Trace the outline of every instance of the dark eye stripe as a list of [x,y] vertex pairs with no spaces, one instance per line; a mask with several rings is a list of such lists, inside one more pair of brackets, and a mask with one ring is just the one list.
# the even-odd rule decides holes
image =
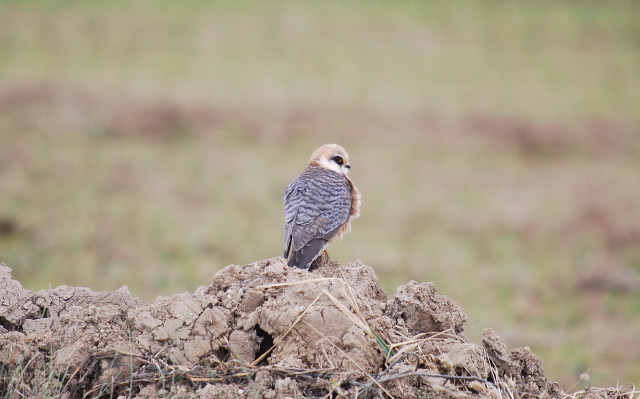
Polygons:
[[335,156],[331,159],[334,161],[339,165],[342,166],[343,164],[343,158],[339,156]]

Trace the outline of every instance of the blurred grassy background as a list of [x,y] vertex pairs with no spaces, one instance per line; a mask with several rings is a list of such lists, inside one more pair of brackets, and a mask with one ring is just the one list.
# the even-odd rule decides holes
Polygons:
[[[330,248],[332,256],[345,263],[358,258],[376,269],[388,294],[409,279],[436,281],[439,291],[454,298],[470,317],[466,333],[477,343],[485,327],[493,327],[511,347],[528,345],[543,358],[548,375],[567,389],[640,380],[640,8],[639,2],[557,1],[408,2],[212,1],[58,2],[2,0],[0,6],[0,255],[26,287],[37,290],[66,283],[110,291],[124,284],[144,299],[207,285],[215,272],[229,263],[242,264],[282,254],[282,195],[288,182],[303,169],[312,150],[328,141],[345,145],[354,164],[351,176],[363,193],[362,215],[345,241]],[[578,376],[588,370],[592,380],[580,382]]]

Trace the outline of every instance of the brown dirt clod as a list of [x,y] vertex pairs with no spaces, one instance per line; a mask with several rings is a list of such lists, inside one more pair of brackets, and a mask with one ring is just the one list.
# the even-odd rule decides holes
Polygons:
[[507,352],[505,342],[491,330],[485,331],[481,346],[471,343],[461,334],[467,317],[452,299],[436,293],[435,284],[412,282],[398,288],[394,298],[387,298],[372,268],[357,261],[343,266],[323,256],[312,272],[287,267],[284,258],[273,258],[241,266],[232,264],[216,273],[210,285],[189,293],[158,297],[152,305],[132,296],[126,286],[111,293],[64,286],[37,292],[24,289],[4,264],[0,266],[0,397],[27,396],[59,396],[67,398],[128,396],[138,398],[165,396],[192,398],[237,397],[386,397],[403,398],[424,397],[564,397],[558,385],[546,379],[540,359],[527,348]]

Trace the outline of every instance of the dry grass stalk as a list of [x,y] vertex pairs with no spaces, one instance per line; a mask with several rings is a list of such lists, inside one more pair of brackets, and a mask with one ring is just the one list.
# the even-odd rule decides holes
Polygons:
[[626,399],[635,399],[636,397],[640,398],[640,390],[637,390],[635,384],[629,383],[630,384],[618,385],[616,387],[604,388],[592,387],[569,394],[565,394],[565,399],[578,399],[586,397],[591,398],[603,398]]
[[304,280],[293,282],[280,283],[261,285],[254,287],[257,289],[265,289],[281,287],[290,286],[300,285],[301,284],[314,283],[326,281],[341,281],[343,280],[333,277],[328,277],[324,278],[317,278]]

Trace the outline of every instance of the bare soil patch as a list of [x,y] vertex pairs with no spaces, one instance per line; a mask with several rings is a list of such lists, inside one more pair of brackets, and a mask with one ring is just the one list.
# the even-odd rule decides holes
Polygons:
[[[453,300],[437,293],[433,283],[412,281],[398,288],[392,299],[383,292],[372,268],[357,262],[342,266],[324,256],[311,273],[288,267],[282,258],[269,259],[242,266],[231,265],[216,273],[210,285],[191,292],[160,297],[150,304],[132,296],[125,286],[113,292],[94,292],[87,288],[63,286],[37,292],[26,290],[11,275],[11,269],[0,264],[0,397],[151,397],[164,396],[197,398],[244,397],[392,397],[396,398],[435,397],[566,397],[558,385],[546,378],[540,358],[525,347],[507,352],[505,341],[488,328],[480,345],[468,341],[462,333],[467,317]],[[630,398],[633,386],[596,391],[599,395]]]

